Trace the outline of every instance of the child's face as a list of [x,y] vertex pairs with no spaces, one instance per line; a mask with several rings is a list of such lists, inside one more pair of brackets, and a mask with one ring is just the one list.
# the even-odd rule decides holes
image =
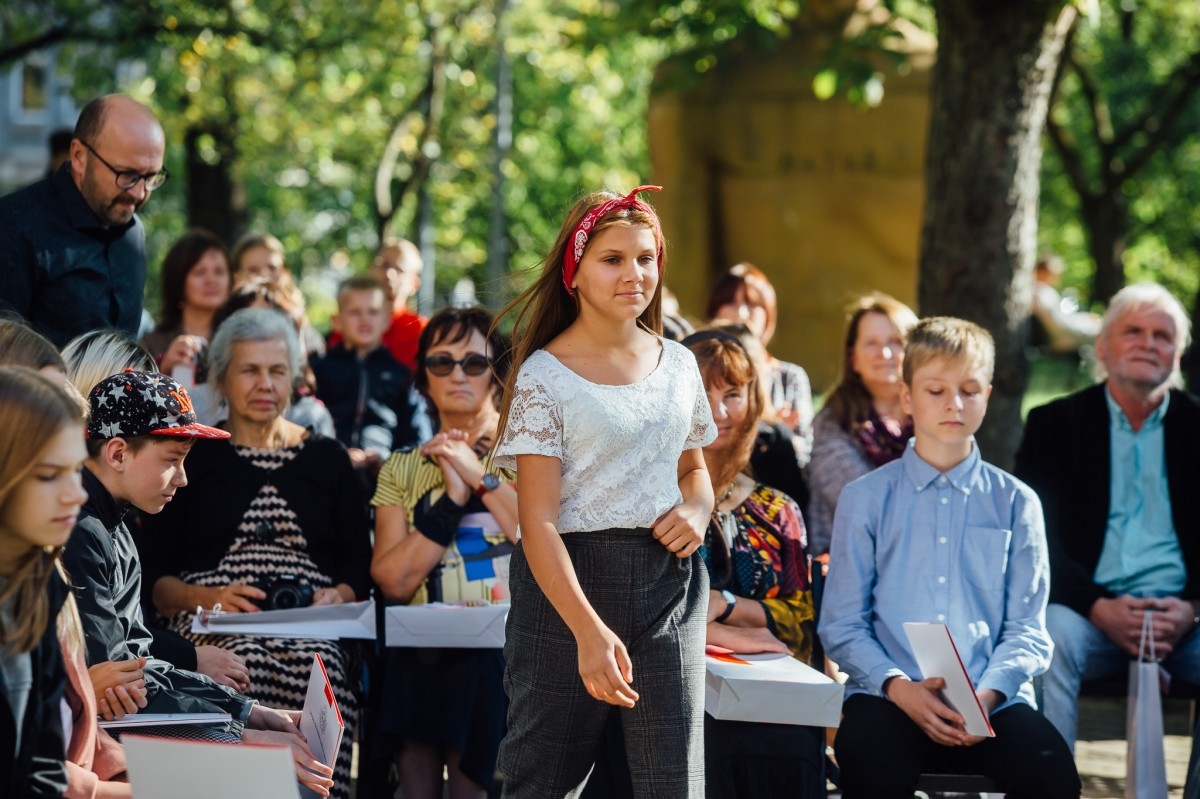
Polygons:
[[911,386],[900,383],[900,397],[904,411],[912,416],[918,448],[924,441],[932,445],[957,446],[967,443],[979,428],[983,420],[991,390],[990,377],[985,370],[960,359],[950,359],[938,357],[930,360],[913,371]]
[[157,514],[170,502],[178,489],[188,485],[183,463],[195,440],[188,438],[162,437],[162,440],[151,440],[134,453],[128,446],[123,452],[120,471],[119,498],[150,514]]
[[601,315],[618,319],[635,319],[641,316],[653,298],[659,283],[657,244],[654,231],[648,227],[630,227],[617,225],[605,229],[592,239],[580,262],[572,284],[579,296],[581,309],[589,307]]
[[731,445],[735,436],[744,426],[748,410],[748,389],[747,385],[733,386],[723,382],[705,386],[708,399],[718,434],[715,440],[704,449],[712,451],[723,451]]
[[379,345],[384,329],[385,320],[383,292],[379,290],[361,291],[344,291],[339,300],[339,309],[338,320],[343,338],[347,345],[353,348],[373,349]]
[[49,442],[37,459],[32,469],[13,489],[0,514],[0,567],[12,566],[33,547],[60,547],[65,545],[75,524],[78,511],[88,497],[81,484],[81,469],[87,454],[81,426],[70,424],[61,429]]

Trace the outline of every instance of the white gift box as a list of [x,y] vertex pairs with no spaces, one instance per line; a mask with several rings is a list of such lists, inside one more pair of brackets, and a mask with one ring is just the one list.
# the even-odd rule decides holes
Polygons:
[[509,604],[479,605],[433,603],[419,606],[389,606],[385,612],[386,646],[391,647],[490,648],[503,648],[505,640],[505,624],[509,609]]
[[374,600],[367,600],[362,602],[315,606],[248,613],[229,613],[218,610],[198,610],[192,622],[192,633],[302,638],[336,640],[341,638],[375,640],[376,634]]
[[122,737],[133,799],[213,799],[298,799],[299,794],[291,750],[288,746],[238,745],[143,737],[128,734]]
[[753,655],[706,655],[705,711],[716,719],[828,727],[837,727],[840,723],[844,686],[788,655],[774,653]]

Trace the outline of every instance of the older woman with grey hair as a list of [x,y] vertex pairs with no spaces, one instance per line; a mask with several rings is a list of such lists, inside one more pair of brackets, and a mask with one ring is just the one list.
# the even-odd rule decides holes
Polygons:
[[[279,311],[252,308],[235,312],[216,330],[210,350],[210,380],[227,405],[229,440],[198,440],[187,460],[188,484],[158,516],[148,517],[138,543],[153,604],[174,629],[198,642],[232,649],[246,659],[251,674],[248,695],[272,706],[302,707],[314,652],[321,654],[348,728],[353,730],[359,705],[349,650],[335,641],[192,634],[191,617],[197,607],[247,613],[290,603],[334,604],[367,598],[371,552],[367,514],[349,457],[341,444],[287,420],[284,415],[302,356],[294,325]],[[333,796],[348,796],[351,736],[345,736],[335,767]]]

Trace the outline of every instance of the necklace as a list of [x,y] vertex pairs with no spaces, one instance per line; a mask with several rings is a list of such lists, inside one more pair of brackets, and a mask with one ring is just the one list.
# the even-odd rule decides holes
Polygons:
[[731,482],[721,498],[717,501],[716,506],[718,508],[730,499],[737,484],[736,476]]

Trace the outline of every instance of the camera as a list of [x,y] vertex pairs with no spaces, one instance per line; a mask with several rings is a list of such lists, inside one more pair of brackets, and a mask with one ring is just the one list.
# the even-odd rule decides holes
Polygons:
[[264,610],[278,610],[312,606],[314,596],[314,587],[301,584],[298,577],[292,574],[283,574],[269,583],[256,583],[255,586],[266,593],[266,598],[255,602]]

